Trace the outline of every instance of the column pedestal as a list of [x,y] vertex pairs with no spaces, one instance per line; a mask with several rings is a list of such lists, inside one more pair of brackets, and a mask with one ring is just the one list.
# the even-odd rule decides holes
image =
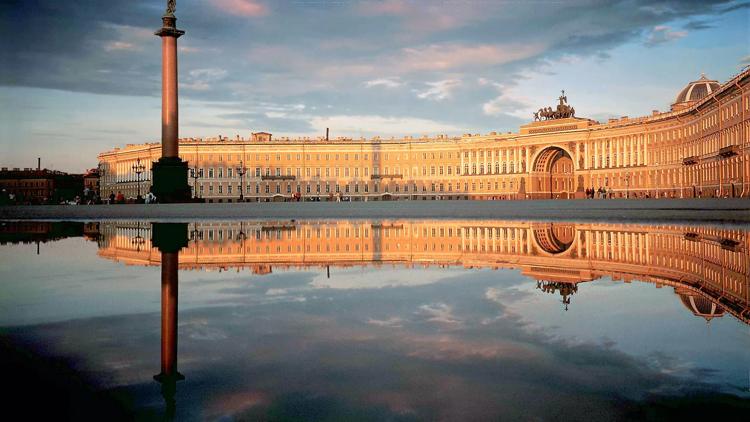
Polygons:
[[178,157],[163,157],[153,163],[152,170],[153,181],[152,190],[159,203],[191,202],[191,189],[188,183],[188,163],[183,161]]

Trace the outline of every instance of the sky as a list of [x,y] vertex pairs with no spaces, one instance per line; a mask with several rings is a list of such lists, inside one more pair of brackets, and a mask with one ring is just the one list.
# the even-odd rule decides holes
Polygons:
[[[539,107],[553,105],[563,88],[577,115],[602,121],[610,117],[648,115],[653,109],[666,110],[684,85],[704,74],[723,83],[750,63],[750,3],[744,0],[582,1],[404,0],[178,0],[177,7],[178,27],[187,32],[179,41],[180,137],[236,136],[264,130],[278,136],[320,136],[328,126],[332,135],[357,137],[478,133],[516,131]],[[39,156],[44,167],[77,172],[97,166],[97,153],[130,143],[159,142],[160,132],[160,40],[152,34],[160,25],[166,2],[157,0],[0,0],[0,165],[7,167],[34,167]]]

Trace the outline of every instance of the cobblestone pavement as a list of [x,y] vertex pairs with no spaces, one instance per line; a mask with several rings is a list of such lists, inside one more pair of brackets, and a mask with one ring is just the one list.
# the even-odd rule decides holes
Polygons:
[[325,219],[333,218],[390,219],[448,218],[577,221],[600,221],[701,222],[705,221],[741,224],[750,223],[750,199],[694,200],[660,200],[581,200],[533,201],[405,201],[383,202],[329,202],[198,204],[115,205],[81,206],[62,205],[58,206],[10,206],[0,207],[0,219],[9,220],[29,219],[42,220],[94,220],[117,219],[169,220],[190,221],[201,219]]

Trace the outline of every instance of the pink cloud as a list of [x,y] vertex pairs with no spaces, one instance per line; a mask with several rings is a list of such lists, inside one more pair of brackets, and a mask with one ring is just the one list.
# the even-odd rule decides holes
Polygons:
[[266,5],[256,0],[211,0],[214,6],[231,15],[246,17],[255,17],[267,15],[269,10]]
[[435,44],[419,48],[404,48],[395,65],[400,68],[409,71],[441,71],[460,68],[485,66],[502,64],[528,58],[540,53],[543,49],[542,45],[527,43],[529,44],[475,45],[451,44]]
[[405,14],[409,9],[407,6],[405,1],[401,0],[385,0],[383,1],[363,3],[360,8],[362,13],[368,15],[398,15]]

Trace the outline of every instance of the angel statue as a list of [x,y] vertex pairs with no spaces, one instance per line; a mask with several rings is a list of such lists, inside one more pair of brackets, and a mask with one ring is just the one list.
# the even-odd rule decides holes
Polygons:
[[166,15],[167,14],[174,14],[174,13],[176,9],[176,0],[168,0],[167,3]]

